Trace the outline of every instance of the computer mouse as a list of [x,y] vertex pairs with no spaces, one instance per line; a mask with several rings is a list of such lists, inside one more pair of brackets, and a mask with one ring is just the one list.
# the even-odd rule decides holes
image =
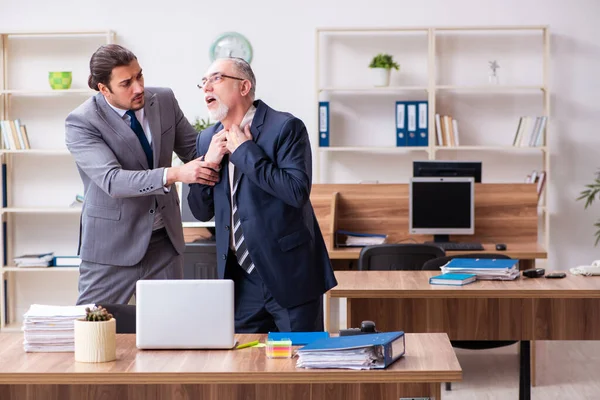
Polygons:
[[500,244],[496,244],[496,250],[501,251],[503,251],[507,249],[507,248],[506,244],[498,243]]

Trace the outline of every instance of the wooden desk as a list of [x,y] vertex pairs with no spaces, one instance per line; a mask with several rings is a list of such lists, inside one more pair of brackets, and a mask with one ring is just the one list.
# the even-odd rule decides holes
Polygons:
[[[295,400],[314,399],[392,399],[429,396],[440,399],[440,382],[462,380],[462,371],[446,334],[410,334],[406,336],[407,355],[384,370],[360,371],[335,369],[319,370],[296,368],[296,359],[267,359],[264,348],[252,348],[230,351],[188,351],[162,351],[136,350],[135,335],[117,335],[117,362],[90,364],[74,362],[73,353],[24,353],[22,343],[23,335],[15,333],[0,335],[0,400],[31,399],[41,400],[130,399],[162,399],[173,398],[196,399]],[[266,335],[237,335],[241,343],[257,339],[264,341]]]
[[[409,235],[409,186],[405,184],[316,184],[312,186],[311,199],[319,224],[329,250],[330,258],[334,260],[357,260],[360,249],[347,249],[335,247],[335,232],[339,229],[367,233],[383,233],[388,235],[388,243],[420,243],[433,240],[432,235]],[[485,252],[504,254],[521,260],[521,269],[534,268],[535,259],[547,258],[546,248],[538,244],[538,200],[535,184],[475,184],[475,235],[451,235],[451,240],[461,242],[479,241],[484,244]],[[499,252],[495,250],[495,243],[507,243],[507,251]],[[448,255],[467,253],[448,251]],[[342,266],[336,269],[348,269]]]
[[[337,331],[339,318],[339,298],[347,298],[347,326],[357,327],[362,320],[374,320],[379,331],[402,330],[406,332],[446,332],[452,340],[522,340],[521,354],[526,358],[522,359],[522,390],[530,391],[529,340],[600,340],[600,279],[595,277],[571,276],[563,279],[527,278],[521,277],[514,281],[480,281],[464,286],[429,285],[429,277],[440,273],[435,271],[336,271],[338,285],[327,293],[326,328],[332,332]],[[528,399],[527,393],[522,393],[521,398]]]

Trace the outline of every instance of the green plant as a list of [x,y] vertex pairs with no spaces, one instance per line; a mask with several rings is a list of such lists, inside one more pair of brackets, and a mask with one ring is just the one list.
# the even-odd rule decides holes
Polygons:
[[[600,172],[598,172],[594,181],[592,184],[584,185],[587,189],[581,192],[577,200],[586,200],[584,208],[585,209],[592,205],[597,196],[600,191]],[[596,238],[595,245],[596,247],[600,241],[600,221],[597,221],[594,225],[597,229],[595,234]]]
[[371,68],[382,68],[389,69],[393,68],[399,71],[399,65],[394,61],[392,56],[388,54],[381,53],[373,58],[369,66]]
[[209,118],[203,119],[205,118],[199,119],[197,116],[193,125],[194,129],[198,132],[200,132],[204,130],[213,125],[215,124],[211,122],[210,122]]
[[85,308],[86,314],[85,321],[107,321],[112,319],[113,315],[109,313],[106,309],[99,305],[96,308],[96,306],[91,309],[88,307]]

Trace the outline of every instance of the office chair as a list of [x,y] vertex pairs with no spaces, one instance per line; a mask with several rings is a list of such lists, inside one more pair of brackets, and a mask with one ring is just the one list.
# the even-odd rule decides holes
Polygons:
[[421,270],[425,262],[445,256],[445,251],[438,246],[427,244],[382,244],[384,245],[365,246],[360,253],[358,263],[358,270]]
[[118,304],[101,304],[116,320],[116,334],[123,333],[127,334],[132,333],[136,333],[136,305]]
[[[471,254],[464,254],[451,256],[447,256],[427,261],[423,266],[423,270],[435,270],[439,271],[440,267],[444,265],[454,258],[472,258],[495,259],[509,259],[512,258],[503,254],[485,253],[475,253]],[[475,341],[453,340],[451,343],[453,347],[473,350],[499,348],[517,343],[517,341]],[[446,382],[446,390],[451,390],[451,382]]]

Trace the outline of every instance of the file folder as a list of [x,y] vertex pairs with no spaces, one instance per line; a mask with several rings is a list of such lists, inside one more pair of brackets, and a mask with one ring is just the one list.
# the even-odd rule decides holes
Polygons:
[[429,133],[428,124],[428,101],[421,101],[417,103],[418,109],[418,115],[417,138],[417,146],[428,146],[428,131]]
[[407,146],[406,127],[406,102],[401,101],[397,101],[396,104],[396,146]]
[[407,109],[407,120],[406,124],[407,128],[407,146],[413,147],[418,146],[417,127],[417,120],[418,116],[417,103],[415,102],[408,102],[406,107]]
[[403,331],[334,337],[317,340],[305,346],[298,350],[298,366],[310,368],[342,368],[365,369],[383,369],[390,365],[405,354],[405,336]]
[[329,147],[330,124],[329,101],[323,101],[319,103],[319,147]]

